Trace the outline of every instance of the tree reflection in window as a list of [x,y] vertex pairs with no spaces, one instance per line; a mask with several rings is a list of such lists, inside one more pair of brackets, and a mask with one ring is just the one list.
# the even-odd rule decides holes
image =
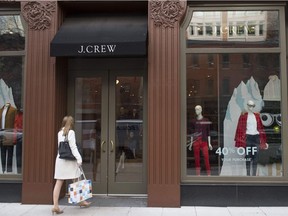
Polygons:
[[0,18],[0,51],[17,51],[24,50],[25,48],[25,40],[24,29],[21,20],[20,15],[1,15]]

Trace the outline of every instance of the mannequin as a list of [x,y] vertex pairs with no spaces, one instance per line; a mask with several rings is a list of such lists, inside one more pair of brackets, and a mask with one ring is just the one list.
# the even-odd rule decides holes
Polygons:
[[127,119],[126,111],[124,107],[122,107],[124,106],[120,107],[118,119],[120,120],[121,119]]
[[210,176],[211,174],[208,147],[211,151],[213,148],[211,144],[210,130],[210,126],[211,122],[206,118],[203,117],[202,112],[202,108],[200,105],[196,105],[198,106],[195,106],[196,119],[193,120],[192,124],[192,128],[191,145],[189,148],[190,151],[192,146],[193,146],[194,155],[195,161],[196,175],[200,176],[200,150],[201,148],[202,152],[204,159],[207,175]]
[[264,149],[268,149],[268,145],[266,142],[266,136],[261,119],[259,113],[254,112],[255,105],[254,101],[250,100],[247,103],[247,112],[242,113],[239,118],[236,130],[235,137],[235,146],[239,148],[240,147],[245,148],[245,152],[246,168],[247,176],[251,176],[251,164],[252,166],[252,175],[256,177],[258,158],[258,154],[259,148]]
[[139,115],[136,109],[134,108],[132,111],[131,115],[130,116],[131,119],[139,119]]
[[15,117],[14,128],[15,134],[15,138],[14,143],[16,143],[16,154],[17,168],[17,172],[19,175],[22,171],[22,142],[23,118],[23,110],[21,107],[21,109],[17,111],[17,113]]
[[[1,149],[1,155],[2,169],[3,173],[7,172],[12,172],[12,167],[13,151],[14,145],[13,134],[10,138],[9,133],[6,133],[7,129],[11,129],[11,133],[13,131],[15,118],[17,112],[17,108],[12,107],[10,103],[6,103],[0,110],[0,116],[1,130],[2,132],[0,141]],[[7,171],[6,168],[6,156],[7,158]]]
[[[121,121],[117,121],[119,122],[119,124],[117,124],[117,130],[118,140],[118,144],[116,145],[121,146],[125,146],[125,141],[127,137],[128,133],[127,127],[122,124],[120,124]],[[125,120],[127,119],[126,110],[123,106],[121,106],[119,111],[118,120]]]
[[132,131],[130,131],[128,140],[128,144],[129,148],[132,152],[133,153],[133,157],[136,158],[136,149],[137,141],[134,135],[134,132]]
[[125,167],[125,156],[126,158],[125,153],[123,150],[120,156],[116,171],[115,172],[117,176],[117,173],[118,175],[121,165],[123,170]]

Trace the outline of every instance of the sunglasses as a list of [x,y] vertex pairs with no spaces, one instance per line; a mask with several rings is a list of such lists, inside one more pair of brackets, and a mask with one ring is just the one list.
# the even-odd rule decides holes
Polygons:
[[255,107],[255,105],[251,105],[247,104],[248,107]]
[[279,127],[280,126],[282,125],[281,118],[281,114],[275,114],[265,113],[261,113],[260,115],[262,122],[263,125],[267,127],[272,125],[275,121]]

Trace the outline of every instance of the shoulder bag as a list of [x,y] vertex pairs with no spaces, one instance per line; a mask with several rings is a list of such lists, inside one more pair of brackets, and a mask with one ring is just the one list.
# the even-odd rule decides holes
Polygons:
[[58,150],[59,154],[59,158],[69,160],[76,160],[76,159],[72,153],[71,149],[69,145],[69,142],[66,134],[64,141],[61,141],[59,144]]

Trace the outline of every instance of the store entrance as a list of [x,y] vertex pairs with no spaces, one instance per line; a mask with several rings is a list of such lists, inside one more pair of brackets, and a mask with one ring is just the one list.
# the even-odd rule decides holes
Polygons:
[[145,61],[140,59],[136,60],[121,59],[123,60],[111,59],[94,60],[92,59],[83,60],[71,59],[69,63],[68,104],[68,112],[73,114],[75,118],[75,129],[77,142],[82,146],[83,166],[86,177],[93,181],[93,193],[98,194],[117,195],[146,194],[146,156],[145,133],[145,125],[143,121],[145,116],[145,94],[144,75]]

